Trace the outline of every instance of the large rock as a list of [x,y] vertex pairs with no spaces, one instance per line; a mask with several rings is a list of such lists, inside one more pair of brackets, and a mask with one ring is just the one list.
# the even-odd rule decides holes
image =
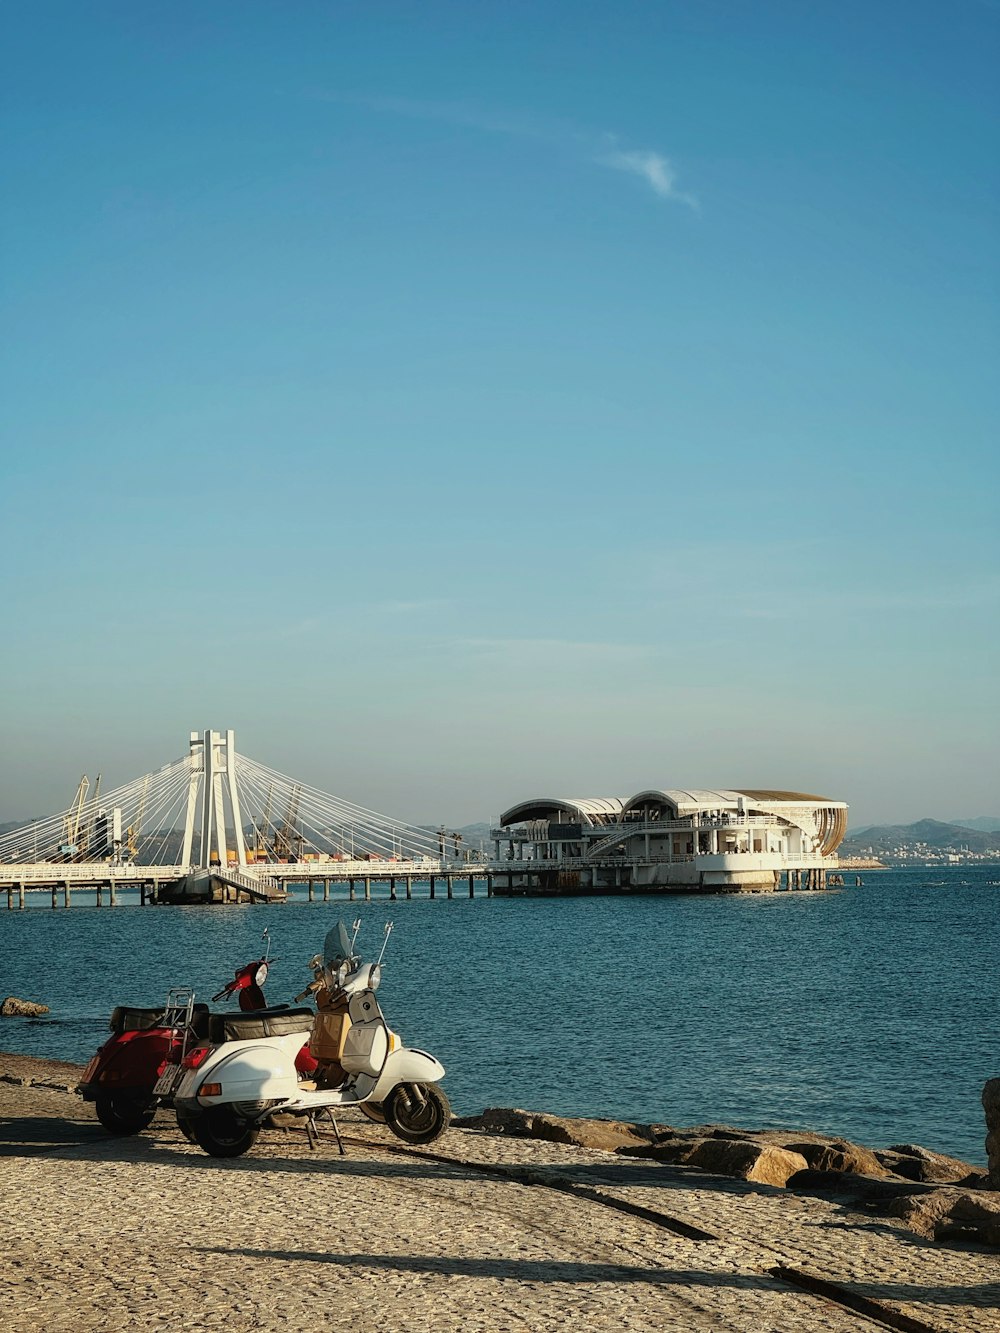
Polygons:
[[532,1137],[553,1142],[606,1151],[614,1151],[623,1146],[648,1143],[648,1135],[644,1135],[638,1126],[629,1123],[609,1120],[564,1118],[543,1114],[533,1116],[531,1128]]
[[967,1180],[976,1174],[976,1168],[971,1164],[924,1148],[917,1145],[897,1144],[885,1150],[879,1150],[874,1155],[885,1170],[894,1174],[916,1182],[956,1183]]
[[800,1154],[806,1161],[810,1170],[821,1171],[846,1172],[868,1176],[880,1177],[887,1175],[889,1171],[876,1153],[858,1145],[844,1141],[803,1141],[796,1139],[782,1139],[781,1146],[791,1152]]
[[462,1118],[451,1122],[459,1128],[476,1128],[489,1132],[536,1139],[598,1150],[614,1151],[625,1146],[649,1145],[649,1131],[630,1123],[597,1119],[565,1118],[513,1108],[488,1108],[480,1116]]
[[969,1241],[1000,1248],[1000,1196],[994,1191],[967,1191],[951,1188],[939,1188],[921,1194],[901,1197],[890,1203],[886,1211],[899,1219],[914,1232],[929,1239]]
[[805,1157],[775,1145],[745,1140],[715,1138],[701,1140],[687,1159],[687,1165],[713,1173],[784,1188],[789,1178],[807,1167]]
[[984,1086],[982,1097],[986,1120],[987,1135],[986,1140],[986,1149],[989,1167],[989,1180],[993,1190],[1000,1190],[1000,1077],[988,1081]]
[[45,1005],[23,1000],[13,996],[7,996],[0,1005],[0,1015],[7,1016],[37,1017],[51,1012]]

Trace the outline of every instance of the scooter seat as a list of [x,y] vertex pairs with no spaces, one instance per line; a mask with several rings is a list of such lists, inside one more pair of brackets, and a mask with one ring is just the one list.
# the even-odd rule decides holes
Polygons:
[[155,1008],[142,1008],[127,1006],[118,1006],[113,1009],[109,1024],[111,1030],[118,1035],[127,1031],[144,1031],[158,1026],[163,1017],[164,1011],[163,1007]]
[[[112,1013],[109,1025],[111,1030],[118,1035],[128,1031],[145,1031],[160,1026],[164,1017],[164,1007],[152,1008],[143,1008],[128,1006],[117,1006]],[[204,1035],[204,1025],[208,1017],[208,1006],[204,1004],[194,1004],[192,1018],[196,1035]]]
[[259,1010],[254,1012],[216,1013],[210,1016],[208,1028],[208,1041],[215,1046],[230,1041],[282,1036],[298,1033],[309,1034],[314,1016],[312,1010],[304,1007],[296,1009],[285,1008],[272,1010]]

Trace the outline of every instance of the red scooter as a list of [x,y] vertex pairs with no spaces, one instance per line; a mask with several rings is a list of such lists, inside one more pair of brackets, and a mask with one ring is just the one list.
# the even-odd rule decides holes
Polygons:
[[[209,1005],[194,1003],[194,993],[187,989],[171,989],[163,1006],[156,1008],[115,1007],[109,1023],[113,1034],[91,1059],[76,1090],[87,1101],[93,1101],[98,1119],[111,1134],[134,1135],[148,1127],[160,1105],[171,1105],[175,1076],[186,1053],[208,1033]],[[262,988],[268,972],[269,939],[265,929],[266,955],[238,969],[232,980],[213,997],[213,1003],[237,993],[242,1011],[267,1007]]]

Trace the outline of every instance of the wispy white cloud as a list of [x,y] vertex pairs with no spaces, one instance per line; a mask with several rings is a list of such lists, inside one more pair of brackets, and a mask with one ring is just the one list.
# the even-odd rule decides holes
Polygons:
[[565,122],[515,114],[486,111],[459,103],[442,103],[384,96],[362,96],[326,91],[312,94],[317,100],[362,106],[371,110],[415,119],[439,121],[477,131],[544,142],[560,152],[584,157],[596,165],[635,175],[649,186],[657,196],[696,209],[700,206],[695,195],[677,188],[677,172],[669,158],[656,150],[629,148],[621,143],[619,136],[609,133],[596,135],[579,129]]
[[660,197],[682,203],[694,209],[699,207],[697,198],[691,193],[677,189],[677,174],[670,160],[659,152],[643,149],[626,149],[612,136],[606,136],[601,147],[596,151],[594,160],[601,165],[638,176]]

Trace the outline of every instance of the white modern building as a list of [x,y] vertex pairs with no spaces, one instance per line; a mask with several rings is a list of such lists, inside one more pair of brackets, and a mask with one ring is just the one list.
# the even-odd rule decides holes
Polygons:
[[662,790],[645,790],[629,798],[536,798],[519,802],[504,813],[491,833],[494,844],[497,894],[603,892],[731,892],[826,887],[828,872],[838,868],[836,853],[847,829],[847,804],[806,793],[772,790]]

